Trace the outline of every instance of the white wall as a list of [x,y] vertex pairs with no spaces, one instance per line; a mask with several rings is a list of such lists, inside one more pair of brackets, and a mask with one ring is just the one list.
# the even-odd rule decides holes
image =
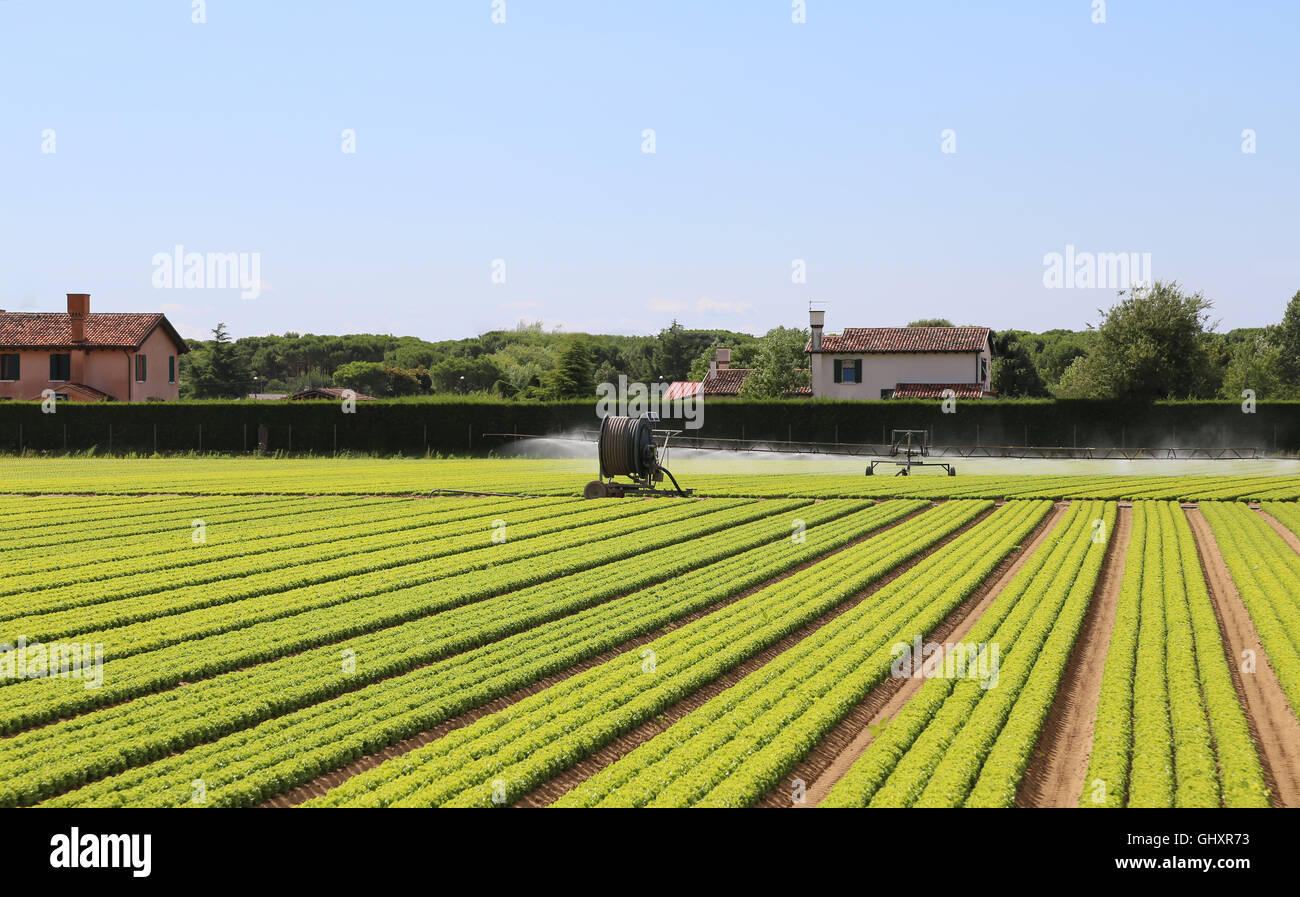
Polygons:
[[[988,369],[982,382],[982,389],[988,391],[992,362],[987,348],[981,352],[945,353],[881,353],[877,354],[829,353],[813,353],[809,355],[812,368],[813,396],[843,399],[880,399],[882,390],[893,389],[898,383],[974,383],[980,381],[980,359],[986,360]],[[858,359],[862,360],[863,383],[834,383],[834,363],[837,358],[847,365]]]

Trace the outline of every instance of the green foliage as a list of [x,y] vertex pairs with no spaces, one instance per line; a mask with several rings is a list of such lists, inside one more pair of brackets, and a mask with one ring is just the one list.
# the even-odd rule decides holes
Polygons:
[[716,349],[728,347],[731,351],[730,367],[735,368],[751,368],[755,366],[757,356],[762,344],[760,339],[739,334],[739,338],[717,337],[697,355],[690,368],[687,379],[697,382],[703,381],[716,357]]
[[696,332],[688,332],[674,319],[669,327],[661,331],[651,355],[653,370],[653,380],[663,379],[669,382],[686,379],[691,367],[692,360],[698,355],[700,348],[700,340]]
[[[1054,529],[1055,537],[1033,554],[966,636],[963,644],[1000,647],[996,687],[972,677],[940,676],[928,678],[917,695],[873,742],[829,794],[823,806],[959,806],[970,797],[979,805],[1004,804],[1013,796],[1050,704],[1105,553],[1105,543],[1092,542],[1093,519],[1113,520],[1114,507],[1076,503]],[[1012,533],[1022,540],[1050,509],[1040,505],[1026,527]],[[974,557],[978,552],[968,548],[965,556]]]
[[945,318],[927,318],[910,322],[907,327],[950,327],[954,326],[950,320]]
[[[185,803],[195,761],[208,765],[210,805],[248,805],[347,762],[362,742],[391,744],[661,626],[713,603],[800,562],[800,552],[773,552],[773,543],[789,542],[785,513],[803,504],[810,524],[833,521],[862,506],[861,502],[723,502],[707,511],[691,501],[648,509],[572,507],[556,519],[575,525],[596,513],[608,520],[633,512],[642,522],[571,528],[568,536],[527,539],[557,563],[540,567],[535,562],[498,565],[473,577],[481,597],[456,610],[414,617],[394,630],[358,632],[342,643],[323,637],[319,647],[202,684],[181,686],[153,722],[170,724],[171,731],[150,730],[130,746],[134,762],[158,760],[94,784],[59,801],[66,804]],[[132,704],[107,707],[81,719],[80,734],[101,749],[77,750],[71,742],[54,758],[60,724],[0,744],[0,765],[9,749],[20,756],[33,740],[43,743],[46,775],[0,785],[3,803],[26,802],[124,768],[121,750],[107,749],[131,722]],[[650,558],[616,533],[635,531],[651,545],[663,547],[699,538],[700,551]],[[833,545],[851,541],[870,528],[856,519],[833,523]],[[744,549],[755,549],[746,557],[708,572],[728,574],[721,580],[692,572],[697,565],[718,562]],[[479,526],[466,522],[465,535],[504,514],[513,521],[513,513],[496,501],[497,509],[483,508]],[[624,561],[619,578],[611,579],[599,560],[612,547]],[[358,657],[357,670],[340,676],[339,654],[347,648]],[[383,640],[396,636],[407,650],[383,652]],[[173,757],[174,750],[211,740],[215,733],[225,737]],[[490,563],[504,546],[473,552]],[[355,605],[344,604],[332,614],[340,624]],[[392,591],[392,601],[411,599],[410,591]],[[312,740],[311,763],[304,762],[304,745]],[[344,738],[337,726],[346,720],[352,729]],[[657,586],[666,576],[679,578],[670,586]],[[451,579],[446,586],[456,590],[468,584]]]
[[1216,386],[1207,349],[1206,328],[1210,303],[1201,293],[1185,294],[1176,282],[1157,282],[1150,286],[1120,292],[1121,301],[1103,313],[1089,356],[1076,358],[1062,374],[1056,395],[1069,398],[1112,398],[1151,400],[1169,397],[1195,397],[1213,394]]
[[1300,389],[1300,291],[1297,291],[1288,303],[1281,322],[1277,328],[1274,341],[1278,352],[1278,374],[1286,385],[1294,389]]
[[241,398],[249,392],[252,384],[252,375],[246,363],[232,344],[224,323],[219,323],[212,331],[214,339],[209,343],[196,346],[192,344],[186,372],[182,377],[182,392],[186,397],[199,398]]
[[433,389],[438,392],[458,393],[462,394],[490,390],[495,383],[502,378],[502,371],[492,359],[486,356],[472,357],[457,356],[444,359],[429,371]]
[[[778,784],[793,767],[876,686],[889,675],[895,642],[911,642],[911,634],[925,632],[962,600],[1049,508],[1047,503],[1018,503],[996,513],[948,546],[951,551],[969,550],[980,559],[953,578],[946,557],[932,556],[874,593],[871,601],[852,608],[787,651],[586,782],[563,799],[565,806],[749,806]],[[932,511],[918,517],[934,529],[912,535],[930,545],[952,527],[952,520]],[[912,554],[885,533],[873,540],[880,553]],[[956,519],[969,521],[988,507],[963,504]],[[856,571],[836,570],[835,574],[862,575]],[[936,574],[945,581],[935,588]],[[852,558],[841,558],[844,568]]]
[[1253,389],[1257,399],[1286,397],[1294,392],[1287,384],[1282,352],[1277,342],[1267,330],[1238,341],[1233,348],[1224,373],[1220,394],[1223,398],[1240,399],[1245,389]]
[[595,396],[595,388],[590,351],[586,341],[580,337],[574,337],[564,349],[556,366],[547,378],[546,389],[549,398],[558,399],[579,399]]
[[385,367],[382,363],[353,361],[342,365],[334,372],[333,379],[335,385],[352,389],[361,394],[373,396],[385,396],[388,378],[385,372]]
[[[317,805],[416,806],[494,806],[494,778],[503,783],[507,803],[584,758],[622,732],[653,717],[671,704],[836,606],[898,564],[883,557],[883,545],[868,550],[845,550],[812,570],[799,571],[719,611],[691,621],[641,647],[624,652],[583,675],[572,678],[403,756],[402,762],[386,764],[354,778],[319,801]],[[943,508],[927,521],[928,512],[881,535],[903,559],[921,552],[988,505],[956,501],[968,512],[964,517],[954,509]],[[779,565],[787,557],[809,552],[821,527],[811,527],[805,544],[792,543],[788,536],[746,559],[753,566]],[[659,657],[658,666],[647,667],[647,657]],[[800,508],[800,516],[819,510]],[[830,579],[823,564],[832,564]]]
[[753,364],[754,372],[745,379],[740,389],[740,397],[744,399],[778,399],[810,384],[807,356],[805,351],[809,336],[807,330],[794,328],[777,327],[769,331],[763,338]]
[[999,396],[1015,397],[1041,397],[1050,395],[1035,365],[1030,351],[1011,333],[995,335],[995,357],[991,374],[991,387]]

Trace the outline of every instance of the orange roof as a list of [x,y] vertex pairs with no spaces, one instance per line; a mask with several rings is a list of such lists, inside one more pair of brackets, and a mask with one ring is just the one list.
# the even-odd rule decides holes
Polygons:
[[[842,334],[827,334],[823,339],[821,351],[827,353],[924,353],[977,352],[989,346],[989,327],[899,327],[877,328],[845,328]],[[812,351],[810,342],[806,351]]]
[[753,369],[728,368],[719,369],[707,376],[702,385],[702,392],[706,395],[738,395],[744,380],[752,373]]
[[942,394],[946,390],[952,390],[955,398],[979,398],[985,395],[981,383],[950,384],[897,383],[893,393],[894,398],[940,399],[946,397]]
[[134,349],[139,347],[156,327],[162,326],[176,344],[180,353],[188,352],[188,347],[184,340],[161,313],[89,313],[85,321],[85,340],[79,344],[72,341],[70,316],[64,312],[0,312],[0,349],[66,349],[79,348],[102,349]]
[[700,394],[702,391],[703,383],[692,381],[673,381],[667,390],[663,395],[664,400],[672,401]]

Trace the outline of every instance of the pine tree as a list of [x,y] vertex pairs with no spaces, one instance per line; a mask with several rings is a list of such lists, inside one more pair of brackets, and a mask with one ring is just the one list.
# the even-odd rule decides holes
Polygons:
[[556,367],[551,373],[548,386],[550,394],[556,399],[595,397],[595,386],[590,351],[584,339],[574,338],[566,347],[560,357]]

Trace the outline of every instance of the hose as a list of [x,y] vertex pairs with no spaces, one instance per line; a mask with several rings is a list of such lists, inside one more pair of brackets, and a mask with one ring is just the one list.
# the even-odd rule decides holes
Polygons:
[[[649,433],[649,423],[646,419],[626,417],[608,417],[603,419],[599,447],[599,457],[603,473],[608,476],[622,475],[641,476],[645,474],[642,453],[642,432]],[[647,437],[646,444],[652,444]]]

